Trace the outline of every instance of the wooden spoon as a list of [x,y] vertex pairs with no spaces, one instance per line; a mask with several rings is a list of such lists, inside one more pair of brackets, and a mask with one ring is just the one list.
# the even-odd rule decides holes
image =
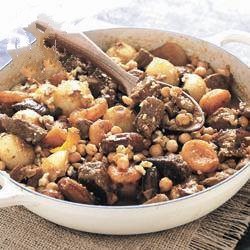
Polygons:
[[[74,34],[55,29],[46,23],[41,21],[36,21],[36,27],[41,30],[48,33],[48,40],[56,41],[57,44],[65,48],[69,52],[81,58],[82,57],[90,61],[117,82],[129,97],[132,91],[139,81],[139,78],[130,74],[123,69],[117,64],[100,48],[93,42],[83,33],[76,33]],[[197,116],[201,117],[199,118],[200,122],[195,123],[185,128],[181,127],[173,127],[168,129],[173,131],[188,132],[199,130],[203,125],[205,120],[203,111],[197,102],[190,96],[183,91],[183,95],[188,98],[194,103]],[[172,85],[162,82],[157,81],[162,85],[170,87],[174,87]]]

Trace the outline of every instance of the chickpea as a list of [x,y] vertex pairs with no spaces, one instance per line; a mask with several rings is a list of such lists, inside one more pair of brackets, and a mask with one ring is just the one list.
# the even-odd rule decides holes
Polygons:
[[2,161],[0,161],[0,171],[4,171],[6,167],[6,164]]
[[98,151],[96,145],[89,143],[86,145],[86,153],[91,156],[94,156],[97,152]]
[[126,96],[122,96],[122,99],[123,103],[129,106],[133,106],[134,104],[134,102],[130,97]]
[[213,136],[209,134],[205,134],[201,136],[201,139],[208,142],[211,141],[213,137],[211,137]]
[[168,87],[163,87],[161,90],[161,94],[164,98],[169,97],[170,93],[170,88]]
[[113,153],[109,153],[107,157],[108,161],[111,163],[115,161],[114,158],[115,160],[116,153],[112,152]]
[[175,97],[176,98],[182,94],[182,89],[178,87],[172,87],[170,90],[170,96]]
[[111,129],[111,133],[113,134],[117,134],[122,133],[122,129],[118,126],[113,126]]
[[57,192],[58,188],[58,186],[55,182],[51,182],[46,185],[46,189],[51,190],[56,190]]
[[205,134],[209,134],[210,135],[214,134],[214,129],[211,127],[205,127],[203,130],[204,135]]
[[84,156],[86,153],[86,145],[81,143],[76,146],[78,154],[79,152],[81,156]]
[[208,69],[209,65],[207,62],[203,61],[198,61],[197,66],[198,67],[204,67],[202,68]]
[[187,133],[182,133],[179,137],[179,139],[178,137],[179,142],[183,144],[192,139],[191,135]]
[[240,126],[244,127],[243,128],[247,127],[249,122],[248,123],[248,119],[244,116],[242,116],[239,118],[239,122]]
[[92,161],[102,161],[103,155],[103,154],[99,152],[97,153],[96,153],[92,159]]
[[190,124],[192,122],[193,118],[192,114],[190,113],[181,113],[177,115],[175,119],[176,119],[176,124],[179,126],[186,126]]
[[128,157],[126,157],[125,155],[123,156],[119,158],[118,157],[117,163],[117,167],[122,170],[127,170],[129,166],[129,162]]
[[48,181],[49,175],[49,173],[44,173],[44,174],[39,180],[38,186],[40,187],[44,187],[48,185],[46,184],[49,184],[49,179]]
[[146,157],[143,155],[145,154],[139,153],[137,155],[136,153],[133,157],[133,159],[135,162],[139,162],[145,159]]
[[173,153],[177,152],[178,148],[178,144],[176,140],[171,139],[171,140],[168,141],[166,145],[166,147],[167,151]]
[[151,156],[155,157],[163,155],[163,150],[160,144],[155,144],[150,147],[149,152],[151,155]]
[[163,193],[167,192],[171,190],[173,186],[173,184],[172,180],[167,177],[165,177],[161,179],[159,183],[160,191]]
[[207,72],[206,68],[205,68],[201,66],[200,66],[196,68],[194,72],[196,74],[202,77],[205,77]]
[[81,154],[78,152],[72,152],[74,153],[70,153],[68,157],[69,162],[71,163],[75,163],[80,161],[81,159]]

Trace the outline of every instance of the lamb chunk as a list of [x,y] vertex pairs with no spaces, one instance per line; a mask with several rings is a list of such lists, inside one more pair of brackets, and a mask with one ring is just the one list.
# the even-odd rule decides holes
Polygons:
[[39,183],[39,179],[42,178],[43,174],[43,170],[42,167],[37,167],[36,169],[35,167],[35,172],[36,172],[34,176],[30,177],[27,182],[27,185],[32,187],[37,188]]
[[17,103],[13,105],[12,104],[12,108],[16,111],[28,109],[30,109],[40,114],[41,115],[46,115],[50,113],[48,107],[43,104],[41,104],[37,102],[32,99],[25,99],[24,101]]
[[107,204],[105,203],[112,204],[114,201],[114,193],[112,192],[111,185],[111,181],[107,172],[107,171],[106,167],[104,163],[99,161],[95,161],[97,162],[87,162],[80,166],[78,170],[78,180],[84,185],[86,185],[87,189],[94,193],[94,194],[101,204]]
[[14,119],[7,116],[8,115],[1,114],[0,117],[0,126],[4,128],[5,131],[16,135],[28,142],[35,144],[39,142],[46,136],[47,132],[46,130],[38,126],[19,119]]
[[169,101],[164,104],[165,108],[165,110],[166,110],[169,117],[169,118],[173,118],[178,114],[179,110],[177,105],[175,105],[175,104],[172,100],[170,101]]
[[158,193],[159,187],[159,176],[157,168],[154,166],[150,168],[149,167],[146,171],[146,173],[143,177],[142,175],[142,190],[144,197],[148,200],[150,199]]
[[245,102],[240,102],[239,106],[240,114],[248,118],[249,120],[250,118],[250,104]]
[[115,152],[117,147],[120,145],[122,145],[126,147],[130,145],[131,146],[133,147],[133,152],[141,152],[145,147],[144,143],[143,142],[143,138],[140,134],[132,132],[130,133],[122,133],[114,135],[110,135],[103,139],[101,143],[101,148],[104,154],[107,154],[111,152]]
[[219,73],[215,73],[208,76],[204,79],[205,82],[207,87],[213,89],[226,89],[228,90],[230,86],[230,77],[226,77],[226,76]]
[[239,170],[245,166],[247,166],[245,165],[250,163],[250,158],[248,157],[245,158],[241,159],[238,163],[235,168],[237,170]]
[[10,177],[15,180],[15,181],[20,182],[26,179],[31,178],[38,174],[40,171],[41,173],[41,168],[35,165],[28,165],[24,166],[18,166],[13,169],[12,170],[10,173]]
[[101,90],[104,86],[105,85],[104,82],[97,78],[92,76],[90,76],[89,78],[88,76],[87,82],[88,80],[89,87],[93,96],[96,98],[101,94]]
[[192,179],[187,182],[188,183],[180,184],[179,184],[173,187],[170,192],[170,199],[175,199],[189,195],[199,192],[205,189],[206,188],[202,185],[198,184],[196,180]]
[[182,158],[179,154],[174,154],[172,153],[165,156],[155,157],[145,159],[150,162],[155,166],[156,166],[159,172],[160,176],[160,178],[167,177],[171,179],[174,183],[175,184],[181,183],[187,179],[191,174],[191,172],[187,164]]
[[142,48],[141,48],[138,53],[134,60],[136,61],[139,69],[144,69],[153,59],[153,55],[146,50]]
[[12,116],[15,112],[12,107],[11,105],[4,104],[0,104],[0,114],[5,114],[9,116]]
[[236,128],[237,124],[237,116],[236,111],[233,110],[229,108],[220,107],[222,108],[217,109],[213,114],[208,117],[207,121],[208,125],[212,127],[212,128],[219,129]]
[[160,100],[154,97],[147,97],[141,104],[141,109],[135,120],[135,126],[138,132],[142,133],[146,138],[150,138],[152,134],[159,126],[160,125],[164,115],[164,103]]
[[217,184],[222,181],[226,179],[230,176],[237,172],[237,170],[229,168],[229,169],[224,170],[220,172],[217,172],[211,176],[205,179],[201,182],[201,184],[207,187],[209,187]]
[[164,202],[169,200],[167,196],[164,194],[158,194],[156,195],[152,198],[142,204],[151,204],[155,203]]
[[150,96],[159,97],[160,97],[160,95],[161,85],[151,77],[146,77],[145,79],[137,84],[133,90],[130,96],[133,100],[135,104],[139,104],[140,103],[148,97]]
[[[221,162],[225,161],[227,159],[232,157],[241,158],[246,156],[247,152],[247,141],[245,137],[242,129],[232,129],[228,130],[220,131],[216,136],[215,135],[214,142],[219,148],[218,156]],[[244,131],[247,132],[249,135],[249,131]]]
[[88,138],[89,134],[89,128],[93,122],[89,120],[85,119],[81,119],[83,120],[78,121],[76,125],[76,126],[79,130],[80,132],[81,138],[86,139]]
[[76,181],[67,177],[63,177],[65,178],[60,179],[58,183],[58,186],[59,190],[63,195],[66,198],[70,201],[79,203],[88,204],[94,204],[94,200],[95,200],[94,196],[87,190],[87,188]]

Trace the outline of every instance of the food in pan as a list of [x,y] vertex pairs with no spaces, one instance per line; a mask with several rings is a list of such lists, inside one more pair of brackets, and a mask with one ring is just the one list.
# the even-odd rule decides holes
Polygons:
[[[250,108],[248,104],[238,100],[231,90],[234,80],[229,67],[214,69],[207,63],[194,56],[189,58],[181,47],[176,44],[167,42],[164,46],[150,52],[142,48],[137,49],[123,42],[118,42],[107,50],[107,54],[124,69],[130,73],[140,77],[141,81],[129,97],[123,94],[116,83],[100,70],[87,61],[70,54],[61,48],[57,48],[58,59],[63,67],[62,71],[54,73],[50,78],[40,82],[29,74],[29,69],[23,70],[23,77],[18,85],[8,91],[0,91],[0,169],[8,172],[13,179],[42,194],[55,198],[84,204],[113,205],[147,204],[171,200],[201,191],[222,181],[235,173],[249,160],[249,129]],[[203,127],[197,131],[189,132],[172,132],[171,127],[184,129],[191,124],[200,122],[193,103],[182,95],[185,91],[198,102],[205,114],[206,119]],[[53,70],[53,63],[45,62],[42,70]],[[172,84],[171,88],[159,84],[153,79]]]

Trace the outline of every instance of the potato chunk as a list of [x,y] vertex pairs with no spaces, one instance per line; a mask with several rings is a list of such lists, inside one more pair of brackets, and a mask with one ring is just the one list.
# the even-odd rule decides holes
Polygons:
[[115,57],[116,58],[118,57],[121,61],[121,62],[125,64],[130,60],[134,58],[136,54],[136,50],[131,46],[123,42],[117,42],[114,46],[108,49],[106,53],[111,57]]
[[68,115],[73,111],[77,109],[82,107],[86,108],[90,106],[91,105],[93,101],[93,97],[89,89],[88,84],[87,82],[82,82],[74,80],[70,80],[66,81],[62,81],[62,83],[58,85],[54,92],[54,105],[57,107],[62,109],[63,113],[63,114]]
[[206,89],[207,87],[205,82],[201,77],[196,74],[186,74],[184,77],[184,85],[183,89],[189,93],[196,101],[199,101],[204,94],[206,93]]
[[42,161],[41,166],[43,170],[44,173],[49,173],[49,177],[50,181],[54,181],[59,177],[64,176],[68,167],[68,151],[64,150],[63,151],[59,151],[52,154],[46,158],[43,158]]
[[158,78],[167,83],[174,85],[178,85],[179,80],[178,76],[178,72],[174,65],[169,62],[168,60],[156,57],[154,57],[153,61],[148,65],[146,69],[146,73],[151,76]]
[[129,109],[121,105],[117,105],[117,106],[112,107],[107,110],[103,117],[104,120],[108,120],[115,126],[119,126],[122,130],[124,132],[131,132],[134,130],[133,123],[135,119],[135,116],[133,112]]
[[9,170],[10,170],[17,166],[24,166],[33,163],[35,156],[34,152],[32,147],[27,144],[21,139],[17,136],[10,134],[2,133],[0,136],[0,158],[6,165]]

